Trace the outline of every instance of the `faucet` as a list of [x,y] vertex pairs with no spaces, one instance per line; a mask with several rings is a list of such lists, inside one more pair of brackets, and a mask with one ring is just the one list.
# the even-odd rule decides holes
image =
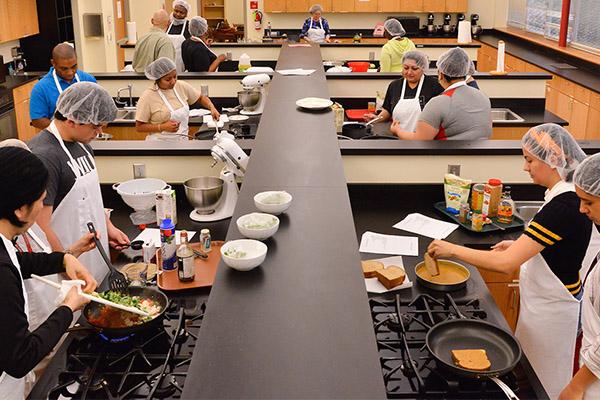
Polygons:
[[[119,106],[129,106],[133,107],[132,89],[133,85],[131,84],[130,84],[126,86],[128,87],[119,88],[117,91],[117,98],[115,99],[115,103]],[[129,99],[125,101],[123,101],[121,97],[121,92],[123,91],[128,91],[129,93]]]

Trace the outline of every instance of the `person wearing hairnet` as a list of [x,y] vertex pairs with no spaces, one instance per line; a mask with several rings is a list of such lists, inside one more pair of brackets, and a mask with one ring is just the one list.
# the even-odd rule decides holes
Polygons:
[[434,258],[457,258],[482,269],[511,275],[520,268],[519,277],[520,299],[519,317],[515,333],[527,357],[550,398],[555,399],[571,379],[580,310],[580,301],[583,295],[580,274],[592,232],[592,223],[587,217],[579,212],[579,202],[573,182],[573,174],[586,155],[569,132],[555,124],[543,124],[530,129],[522,138],[522,149],[524,157],[524,170],[528,172],[533,182],[546,188],[543,205],[528,225],[523,234],[515,241],[503,241],[493,246],[491,251],[470,249],[441,240],[434,240],[429,246],[427,252]]
[[[600,399],[600,298],[598,294],[600,290],[600,270],[597,266],[600,254],[596,252],[594,260],[586,273],[582,274],[584,290],[582,302],[582,324],[583,334],[581,338],[581,346],[579,362],[579,369],[573,378],[560,394],[559,400],[586,399]],[[579,210],[596,225],[596,231],[600,223],[600,153],[587,158],[577,167],[574,177],[575,190],[580,200]]]
[[[406,52],[402,59],[403,70],[402,71],[403,78],[392,81],[388,87],[380,114],[378,122],[382,122],[387,121],[392,118],[400,123],[401,128],[407,131],[414,131],[420,114],[422,109],[433,97],[437,96],[443,92],[443,88],[439,84],[435,76],[426,76],[424,72],[428,69],[429,63],[428,56],[424,53],[416,50]],[[371,120],[377,117],[375,114],[366,114],[365,120]]]
[[445,140],[450,139],[461,140],[485,139],[490,137],[492,133],[491,103],[488,97],[482,92],[467,85],[465,80],[470,70],[471,62],[467,53],[460,48],[456,47],[447,51],[441,55],[437,61],[439,83],[445,89],[442,94],[434,98],[424,107],[414,132],[403,130],[400,125],[400,121],[393,121],[390,130],[401,139],[410,140]]
[[187,17],[190,11],[190,4],[184,0],[175,0],[173,3],[173,11],[170,16],[170,24],[166,31],[166,33],[173,45],[175,50],[175,58],[174,60],[176,64],[178,72],[184,72],[185,70],[184,64],[182,58],[182,43],[187,39],[191,37],[191,33],[189,29],[189,21]]
[[388,41],[382,48],[380,58],[380,72],[403,72],[403,65],[402,60],[405,53],[416,49],[415,44],[409,39],[405,37],[406,32],[400,22],[394,18],[390,18],[384,22],[384,34]]
[[469,67],[469,70],[466,77],[466,81],[467,85],[472,87],[476,89],[480,89],[476,81],[473,76],[474,75],[476,71],[475,66],[473,61],[471,59]]
[[328,22],[325,18],[322,17],[323,9],[320,4],[315,4],[310,7],[309,12],[311,16],[305,20],[299,37],[308,42],[321,43],[330,42],[330,30]]
[[165,32],[169,26],[169,14],[163,9],[159,9],[153,13],[151,20],[152,27],[149,32],[136,42],[132,65],[135,71],[139,73],[144,72],[147,65],[161,57],[167,57],[175,61],[176,57],[176,52],[174,46],[169,37]]
[[208,28],[207,20],[197,15],[190,20],[189,26],[192,36],[184,41],[182,45],[182,56],[186,71],[191,72],[215,72],[221,62],[227,58],[222,54],[218,56],[211,50],[205,41],[207,36]]
[[43,253],[19,253],[11,242],[13,238],[27,231],[43,209],[49,172],[42,161],[29,151],[16,147],[2,147],[0,151],[0,184],[9,195],[0,196],[0,323],[2,327],[0,333],[0,399],[25,399],[33,386],[35,378],[34,368],[46,357],[59,342],[73,320],[74,313],[82,308],[89,301],[78,293],[77,288],[72,288],[64,295],[57,297],[58,292],[52,287],[52,298],[53,312],[35,329],[31,327],[29,297],[24,284],[32,274],[45,275],[64,273],[71,279],[80,279],[85,282],[84,291],[90,293],[97,287],[97,282],[87,269],[74,257],[63,252]]
[[[115,119],[117,110],[112,98],[105,89],[95,83],[81,82],[73,85],[63,92],[58,99],[54,119],[48,128],[38,133],[29,143],[32,152],[42,160],[48,169],[49,177],[43,208],[36,221],[44,232],[53,251],[65,251],[65,246],[76,242],[84,233],[89,232],[87,223],[92,222],[100,236],[100,241],[105,249],[109,246],[119,250],[129,244],[129,239],[124,233],[113,225],[104,209],[97,170],[89,143],[101,132],[102,126]],[[96,280],[101,282],[107,273],[107,268],[98,251],[83,253],[79,258],[82,263],[87,266]],[[46,290],[55,291],[51,286]]]
[[145,90],[137,103],[136,118],[136,131],[151,133],[145,139],[150,140],[165,140],[169,141],[188,140],[188,131],[189,110],[191,105],[198,105],[209,110],[214,121],[219,121],[220,115],[209,98],[202,95],[188,83],[177,79],[177,72],[174,62],[167,58],[161,58],[147,66],[145,76],[154,82],[153,87]]

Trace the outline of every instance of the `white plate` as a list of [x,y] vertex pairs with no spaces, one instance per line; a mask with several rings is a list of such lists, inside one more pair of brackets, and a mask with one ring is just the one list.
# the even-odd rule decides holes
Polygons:
[[296,101],[296,105],[302,108],[314,110],[322,110],[327,108],[333,105],[333,103],[331,100],[327,99],[312,97],[306,97],[308,98],[303,98]]
[[244,121],[249,119],[250,118],[246,115],[230,115],[229,118],[230,121]]
[[209,110],[205,109],[194,109],[189,111],[189,116],[192,117],[197,117],[211,114],[211,112]]

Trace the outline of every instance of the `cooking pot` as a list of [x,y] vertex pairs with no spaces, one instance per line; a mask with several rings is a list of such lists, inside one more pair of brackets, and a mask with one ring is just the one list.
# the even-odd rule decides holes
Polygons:
[[354,139],[361,139],[362,137],[371,135],[371,126],[364,123],[356,122],[345,122],[342,127],[342,135]]

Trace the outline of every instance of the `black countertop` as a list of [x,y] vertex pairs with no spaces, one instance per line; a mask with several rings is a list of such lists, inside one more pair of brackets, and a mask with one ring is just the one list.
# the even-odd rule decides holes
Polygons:
[[39,74],[28,74],[27,75],[23,74],[13,76],[9,75],[6,76],[6,81],[0,84],[0,108],[12,105],[13,101],[13,89],[14,89],[39,78]]
[[[595,92],[600,93],[600,77],[598,65],[554,50],[534,43],[507,33],[501,32],[496,30],[492,30],[480,36],[478,40],[487,45],[497,48],[497,44],[498,40],[504,40],[506,44],[506,53],[512,55],[564,78],[574,82]],[[576,67],[575,69],[562,69],[555,66],[560,63],[566,63]]]

